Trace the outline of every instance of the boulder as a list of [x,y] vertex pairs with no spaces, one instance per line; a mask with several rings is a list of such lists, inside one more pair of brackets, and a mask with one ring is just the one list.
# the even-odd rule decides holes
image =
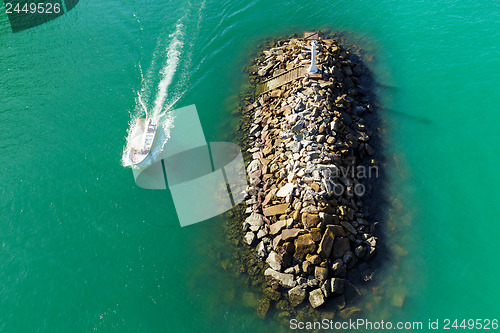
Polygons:
[[302,223],[309,228],[313,228],[317,226],[320,221],[319,215],[317,214],[310,214],[304,213],[306,214],[302,214]]
[[254,233],[251,231],[250,231],[245,234],[244,239],[245,243],[249,244],[247,245],[252,245],[253,241],[254,243],[255,238],[256,238]]
[[317,308],[324,304],[325,302],[325,298],[323,293],[319,287],[318,289],[312,290],[309,295],[309,301],[311,305],[313,308]]
[[345,221],[341,221],[340,224],[351,233],[355,235],[356,233],[357,235],[357,231],[349,222]]
[[253,212],[250,216],[246,218],[245,222],[249,223],[251,227],[252,226],[260,227],[264,224],[263,217],[262,215],[257,213]]
[[331,290],[332,294],[336,296],[340,295],[344,293],[345,285],[345,280],[341,278],[332,278],[331,281]]
[[290,241],[297,237],[299,234],[301,230],[302,229],[295,228],[291,228],[293,229],[286,229],[282,231],[281,235],[281,239],[284,241]]
[[302,257],[309,253],[314,253],[316,249],[316,245],[312,238],[310,234],[303,234],[305,235],[301,235],[296,239],[295,240],[295,253],[298,257]]
[[325,297],[330,297],[332,293],[331,290],[331,280],[329,279],[325,281],[324,281],[321,286],[321,289]]
[[296,286],[296,282],[294,279],[294,275],[292,274],[281,273],[276,271],[271,268],[267,268],[264,273],[265,276],[267,276],[271,277],[276,280],[284,287],[288,288],[292,288]]
[[319,228],[311,228],[310,231],[309,231],[314,242],[318,242],[321,241],[322,236],[321,233],[321,229]]
[[271,251],[267,259],[266,258],[266,263],[274,270],[279,272],[280,270],[281,272],[281,263],[282,259],[275,251]]
[[289,205],[289,203],[284,203],[286,204],[281,204],[268,207],[263,209],[263,212],[265,216],[271,216],[284,214],[287,209],[288,209]]
[[314,275],[316,279],[317,279],[320,281],[325,281],[328,276],[328,268],[326,267],[316,266]]
[[338,237],[344,237],[348,236],[348,235],[342,226],[338,225],[328,225],[327,228],[328,232],[329,231],[334,235]]
[[312,255],[311,254],[307,254],[306,256],[306,260],[312,264],[316,265],[321,263],[321,258],[320,256],[316,254]]
[[332,256],[335,258],[339,258],[343,257],[346,251],[350,249],[350,243],[348,238],[342,237],[336,237],[333,246]]
[[292,193],[294,188],[294,184],[292,183],[288,183],[281,187],[276,194],[277,197],[286,197]]
[[273,235],[278,234],[286,225],[287,220],[280,220],[274,223],[270,226],[270,234]]
[[303,288],[300,286],[296,286],[288,291],[289,300],[292,307],[295,307],[302,303],[307,296],[307,291]]
[[335,238],[335,236],[331,230],[327,229],[323,235],[323,236],[319,245],[318,254],[325,258],[329,258],[331,253]]

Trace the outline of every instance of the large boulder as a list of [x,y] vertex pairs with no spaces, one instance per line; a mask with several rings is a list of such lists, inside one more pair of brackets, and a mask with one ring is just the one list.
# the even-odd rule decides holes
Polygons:
[[320,254],[323,258],[327,258],[330,257],[330,256],[335,239],[335,236],[331,229],[327,229],[323,235],[323,236],[319,245],[318,254]]
[[295,307],[302,303],[306,297],[307,295],[307,291],[301,286],[296,286],[288,291],[289,300],[291,305]]
[[281,215],[282,214],[288,209],[289,205],[288,203],[284,203],[286,204],[281,204],[268,207],[264,208],[263,211],[264,215],[267,216]]
[[336,296],[344,293],[345,285],[345,280],[341,278],[332,278],[331,281],[331,290],[332,294]]
[[296,286],[296,281],[294,280],[294,276],[293,274],[289,274],[281,273],[276,271],[271,268],[267,268],[264,273],[265,276],[269,276],[278,281],[284,287],[288,288],[292,288]]
[[266,260],[266,263],[274,270],[279,272],[280,270],[281,272],[281,265],[282,259],[275,251],[271,251],[271,252]]
[[303,234],[305,235],[301,235],[296,239],[295,240],[295,253],[297,257],[303,257],[309,253],[314,253],[316,249],[316,245],[312,238],[310,234]]
[[350,243],[348,238],[342,237],[337,237],[334,242],[333,247],[332,256],[335,258],[342,258],[344,255],[346,251],[350,249]]
[[319,287],[318,289],[312,290],[309,295],[309,299],[310,303],[313,308],[316,308],[324,304],[325,302],[325,298],[323,293],[321,289]]
[[255,235],[254,232],[250,231],[248,232],[247,232],[243,238],[244,238],[244,240],[248,245],[252,245],[252,243],[253,243],[255,239]]
[[284,241],[290,241],[297,237],[299,234],[301,230],[302,229],[295,228],[291,228],[293,229],[286,229],[282,231],[281,235],[281,239]]
[[251,225],[249,226],[260,227],[264,224],[263,216],[260,214],[253,212],[251,215],[246,218],[245,222],[249,224]]

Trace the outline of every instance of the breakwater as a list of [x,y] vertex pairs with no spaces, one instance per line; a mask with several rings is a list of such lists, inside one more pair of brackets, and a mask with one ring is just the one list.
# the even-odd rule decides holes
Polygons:
[[313,308],[320,308],[331,299],[346,317],[360,309],[346,307],[346,302],[360,294],[353,281],[371,280],[371,270],[367,264],[377,251],[376,223],[365,206],[366,197],[370,195],[370,188],[379,176],[378,163],[375,158],[376,152],[371,143],[372,130],[366,120],[374,111],[370,97],[363,85],[362,78],[366,69],[358,58],[334,39],[318,39],[317,65],[320,72],[310,75],[305,70],[310,63],[310,41],[298,38],[278,40],[255,60],[250,72],[257,93],[264,90],[262,86],[274,78],[303,67],[304,74],[252,98],[246,97],[245,115],[246,123],[239,126],[243,136],[241,140],[246,149],[247,172],[250,181],[244,214],[240,214],[240,236],[245,244],[253,250],[252,262],[260,269],[252,271],[253,275],[264,275],[267,290],[279,291],[290,308],[309,305]]

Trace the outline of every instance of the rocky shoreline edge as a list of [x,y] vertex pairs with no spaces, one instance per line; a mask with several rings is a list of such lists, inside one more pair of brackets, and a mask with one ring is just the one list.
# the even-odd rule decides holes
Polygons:
[[[327,37],[318,41],[317,65],[321,74],[306,75],[258,96],[247,94],[242,112],[242,121],[238,127],[239,143],[243,147],[250,184],[247,190],[246,206],[230,213],[233,233],[230,237],[235,245],[245,244],[245,259],[238,262],[241,271],[252,276],[252,285],[262,287],[265,296],[257,304],[257,315],[265,316],[272,302],[286,316],[299,308],[321,309],[332,305],[346,319],[361,309],[347,306],[361,295],[354,281],[370,281],[372,272],[369,263],[377,251],[376,222],[364,205],[371,187],[379,176],[375,148],[370,144],[373,131],[365,119],[374,112],[370,97],[362,85],[365,68],[361,61],[338,41]],[[310,64],[310,42],[300,38],[287,38],[271,42],[272,47],[263,51],[248,70],[252,84],[252,92],[259,90],[263,81],[297,67]]]

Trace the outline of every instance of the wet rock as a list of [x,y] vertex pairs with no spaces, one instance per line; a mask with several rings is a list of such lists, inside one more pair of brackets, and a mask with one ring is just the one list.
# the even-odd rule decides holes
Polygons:
[[300,286],[296,286],[288,291],[289,300],[291,305],[291,306],[295,307],[302,303],[305,299],[307,296],[307,291],[303,288]]
[[349,307],[351,308],[346,308],[340,311],[340,316],[345,319],[348,319],[355,315],[357,313],[361,312],[361,309],[356,307]]
[[332,278],[330,282],[331,282],[331,291],[333,295],[340,295],[344,293],[345,285],[345,280],[341,278]]
[[348,222],[347,221],[343,221],[339,223],[341,224],[341,225],[351,233],[353,234],[357,234],[357,230]]
[[325,297],[330,297],[332,293],[331,290],[331,280],[329,279],[325,281],[324,281],[321,286],[321,289]]
[[334,242],[333,245],[332,256],[335,258],[342,258],[346,251],[350,249],[350,243],[348,238],[342,237],[337,237]]
[[271,277],[276,280],[284,287],[288,288],[292,288],[296,286],[296,281],[294,280],[294,276],[293,274],[289,274],[281,273],[276,271],[271,268],[267,268],[264,273],[265,276],[267,276]]
[[309,301],[311,305],[313,308],[317,308],[324,304],[325,302],[325,298],[323,293],[319,287],[318,289],[312,290],[309,295]]
[[319,280],[321,283],[321,281],[325,281],[328,275],[328,268],[326,267],[316,266],[315,269],[315,278]]

